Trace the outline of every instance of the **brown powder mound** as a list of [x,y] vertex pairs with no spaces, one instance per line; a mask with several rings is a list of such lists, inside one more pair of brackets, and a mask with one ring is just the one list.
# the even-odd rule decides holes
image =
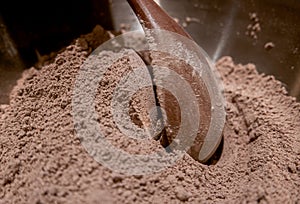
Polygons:
[[[153,152],[155,149],[160,147],[159,142],[155,142],[150,136],[141,141],[133,138],[130,138],[123,134],[118,128],[114,120],[111,106],[111,102],[114,96],[114,92],[123,77],[124,78],[131,70],[139,68],[144,68],[148,72],[147,68],[142,60],[141,60],[136,53],[135,56],[126,56],[116,61],[106,72],[100,82],[100,84],[95,97],[96,104],[95,104],[99,117],[99,123],[101,130],[106,133],[106,138],[110,143],[116,147],[132,154],[137,154],[141,153],[145,154]],[[139,92],[134,95],[129,108],[133,120],[136,125],[142,128],[146,128],[150,126],[150,120],[147,121],[149,113],[142,110],[148,110],[155,105],[155,99],[151,89],[144,88],[139,90]],[[122,101],[125,101],[125,97],[122,97]],[[149,81],[151,81],[150,74],[149,76]]]
[[161,203],[177,203],[181,202],[200,203],[240,203],[244,202],[259,203],[295,203],[300,202],[300,104],[296,102],[294,98],[288,96],[281,84],[272,77],[257,73],[254,65],[235,65],[230,57],[223,58],[215,65],[221,74],[224,84],[225,94],[227,101],[227,121],[224,131],[224,150],[220,160],[215,166],[206,166],[195,161],[187,154],[173,166],[160,173],[146,176],[126,176],[114,173],[96,162],[89,156],[74,133],[73,120],[71,114],[71,103],[72,91],[79,68],[94,47],[108,38],[105,32],[98,27],[93,33],[82,37],[62,53],[58,55],[54,62],[38,71],[32,69],[28,71],[15,89],[12,95],[10,105],[0,107],[0,155],[1,160],[0,171],[0,203]]

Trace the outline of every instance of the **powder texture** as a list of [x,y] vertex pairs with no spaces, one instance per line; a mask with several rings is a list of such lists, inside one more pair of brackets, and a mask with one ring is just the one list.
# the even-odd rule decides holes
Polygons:
[[[300,104],[287,94],[281,83],[270,76],[258,73],[254,65],[236,65],[230,57],[221,58],[216,64],[224,84],[224,92],[226,99],[227,120],[224,130],[224,147],[222,156],[217,164],[209,166],[201,164],[193,159],[187,154],[173,166],[159,173],[145,176],[125,176],[113,172],[94,161],[82,146],[74,131],[71,104],[72,91],[79,68],[92,50],[109,37],[103,29],[97,27],[92,33],[81,37],[57,56],[54,62],[38,71],[32,68],[26,72],[11,95],[10,106],[0,106],[0,203],[162,203],[225,203],[287,203],[296,203],[300,201]],[[138,147],[139,142],[130,147],[131,143],[122,139],[117,139],[117,135],[112,134],[111,138],[115,145],[134,152],[144,151],[142,146]],[[100,91],[96,97],[98,101],[96,108],[101,116],[101,100],[106,97]],[[149,142],[149,149],[158,145],[154,140]],[[130,63],[125,65],[115,64],[121,67],[131,67]],[[99,120],[105,121],[106,115],[102,115]]]

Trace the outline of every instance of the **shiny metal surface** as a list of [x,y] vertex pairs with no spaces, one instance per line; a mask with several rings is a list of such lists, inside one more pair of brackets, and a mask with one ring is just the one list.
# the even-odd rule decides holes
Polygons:
[[[288,0],[286,1],[278,0],[179,0],[175,1],[167,0],[156,0],[171,16],[177,18],[182,25],[187,24],[186,29],[189,33],[214,61],[225,55],[232,56],[237,63],[255,63],[259,72],[273,75],[278,79],[283,82],[291,95],[296,96],[300,101],[300,1],[296,0]],[[120,0],[113,0],[111,5],[114,27],[117,30],[126,25],[130,25],[130,30],[142,29],[126,1]],[[249,24],[253,23],[250,18],[250,13],[256,13],[261,27],[261,31],[257,33],[257,40],[245,34]],[[267,42],[273,42],[275,47],[269,50],[264,48]],[[193,19],[189,24],[185,21]]]
[[21,60],[17,48],[16,50],[16,46],[12,40],[10,35],[7,30],[7,28],[3,22],[3,21],[0,15],[0,104],[4,104],[9,102],[9,94],[18,79],[21,75],[22,72],[25,67]]

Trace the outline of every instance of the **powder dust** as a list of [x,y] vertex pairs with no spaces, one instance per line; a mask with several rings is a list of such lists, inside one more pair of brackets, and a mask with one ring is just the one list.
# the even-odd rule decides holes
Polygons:
[[[74,131],[71,105],[72,91],[79,68],[93,49],[109,38],[108,34],[98,25],[91,34],[82,36],[69,46],[55,58],[54,62],[37,71],[33,68],[26,71],[11,95],[10,105],[0,107],[0,159],[0,203],[158,203],[287,203],[295,203],[300,202],[300,106],[294,98],[289,96],[281,83],[273,77],[258,73],[253,64],[242,65],[234,63],[230,57],[224,57],[215,64],[224,84],[224,92],[227,103],[226,107],[227,119],[224,131],[224,147],[222,156],[217,164],[209,166],[198,163],[187,154],[173,166],[159,173],[145,176],[126,176],[112,172],[92,159],[82,146]],[[117,144],[124,145],[124,140],[113,140]]]

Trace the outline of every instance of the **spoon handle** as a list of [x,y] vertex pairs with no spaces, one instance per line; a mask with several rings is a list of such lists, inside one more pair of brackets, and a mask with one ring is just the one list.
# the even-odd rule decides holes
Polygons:
[[134,12],[142,23],[141,23],[144,29],[161,29],[173,32],[189,38],[192,39],[190,35],[177,23],[175,22],[173,18],[168,15],[163,9],[152,0],[127,0]]

